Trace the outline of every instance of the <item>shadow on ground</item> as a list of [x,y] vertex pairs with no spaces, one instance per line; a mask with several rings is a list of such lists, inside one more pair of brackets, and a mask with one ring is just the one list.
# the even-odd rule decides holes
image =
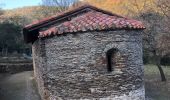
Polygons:
[[[34,79],[33,78],[33,72],[31,71],[27,71],[23,72],[15,74],[0,74],[0,100],[40,100],[40,96],[38,94]],[[151,65],[147,65],[145,68],[145,87],[147,100],[170,100],[170,67],[163,67],[165,74],[167,78],[167,82],[161,82],[160,76],[156,66]]]
[[145,66],[145,87],[146,97],[151,98],[153,98],[148,100],[170,100],[170,66],[168,67],[163,66],[163,69],[165,73],[167,80],[166,82],[161,82],[161,80],[159,72],[157,67],[152,65],[149,65]]
[[23,72],[15,74],[0,74],[0,100],[40,100],[40,96],[38,94],[34,79],[33,78],[33,72],[31,71],[25,71],[27,72]]

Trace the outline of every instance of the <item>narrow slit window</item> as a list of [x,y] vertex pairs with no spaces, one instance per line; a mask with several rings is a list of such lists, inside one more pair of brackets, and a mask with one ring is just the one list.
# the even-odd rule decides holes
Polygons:
[[115,63],[115,59],[112,59],[116,57],[114,57],[117,52],[117,49],[113,48],[109,50],[108,50],[106,54],[107,60],[107,68],[108,72],[112,72],[114,69]]

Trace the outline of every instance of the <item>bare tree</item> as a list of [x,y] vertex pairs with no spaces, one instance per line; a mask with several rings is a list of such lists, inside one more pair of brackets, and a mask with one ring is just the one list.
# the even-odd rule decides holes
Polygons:
[[60,13],[67,10],[71,8],[78,7],[76,6],[82,5],[83,2],[82,2],[78,0],[42,0],[42,6],[41,4],[40,9],[36,10],[34,15],[35,19],[41,19],[45,17],[56,15],[59,13]]
[[144,33],[143,36],[144,43],[145,49],[152,53],[154,58],[154,60],[160,72],[161,77],[162,81],[166,81],[166,78],[163,70],[161,66],[161,58],[169,53],[170,53],[169,48],[170,50],[169,32],[166,31],[164,26],[166,25],[163,23],[166,23],[165,16],[162,16],[161,14],[154,12],[145,12],[140,15],[140,18],[143,19],[144,22],[147,28]]
[[170,0],[158,0],[157,4],[156,4],[160,9],[163,14],[169,19],[170,19]]
[[138,18],[139,20],[143,20],[144,23],[146,27],[146,31],[145,29],[143,36],[144,44],[144,49],[152,54],[154,58],[154,61],[158,68],[161,76],[162,81],[166,81],[166,78],[163,70],[161,66],[161,58],[166,55],[169,54],[170,45],[169,40],[170,29],[169,26],[170,22],[169,17],[170,13],[168,12],[170,11],[168,2],[170,2],[169,0],[157,0],[159,1],[151,0],[139,0],[143,2],[142,3],[138,3],[140,2],[136,0],[132,0],[129,4],[124,7],[128,10],[128,15]]
[[78,2],[78,0],[42,0],[43,4],[44,5],[50,7],[58,7],[57,11],[58,9],[58,13],[59,12],[65,11],[66,10],[72,5],[76,2]]
[[138,16],[141,12],[145,12],[146,11],[155,9],[155,2],[157,1],[153,0],[129,0],[126,4],[121,7],[127,11],[126,14],[126,15],[134,17],[133,16],[137,17],[135,16]]

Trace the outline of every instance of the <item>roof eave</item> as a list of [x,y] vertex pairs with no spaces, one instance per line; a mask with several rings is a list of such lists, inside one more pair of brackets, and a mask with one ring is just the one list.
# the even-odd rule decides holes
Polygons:
[[36,39],[37,41],[39,30],[37,30],[29,31],[28,29],[24,28],[23,31],[24,41],[27,43],[33,43]]

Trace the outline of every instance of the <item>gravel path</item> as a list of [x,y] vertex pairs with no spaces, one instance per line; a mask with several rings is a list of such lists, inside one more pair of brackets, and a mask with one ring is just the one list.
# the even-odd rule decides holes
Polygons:
[[0,100],[40,100],[37,90],[35,86],[35,84],[34,80],[32,76],[33,76],[33,72],[31,71],[27,71],[25,72],[14,74],[0,74]]

